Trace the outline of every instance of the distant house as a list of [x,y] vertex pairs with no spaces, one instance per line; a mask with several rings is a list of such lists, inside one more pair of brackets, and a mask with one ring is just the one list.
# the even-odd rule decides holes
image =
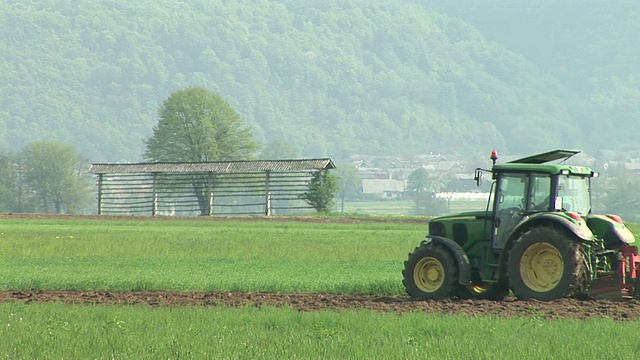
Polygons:
[[406,188],[404,180],[384,179],[363,179],[362,184],[363,194],[368,194],[377,195],[384,199],[401,199]]

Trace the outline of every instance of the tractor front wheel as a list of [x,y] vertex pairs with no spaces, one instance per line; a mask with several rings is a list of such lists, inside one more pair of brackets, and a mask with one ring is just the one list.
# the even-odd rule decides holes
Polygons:
[[454,256],[447,248],[442,245],[431,242],[427,242],[418,247],[409,255],[408,260],[404,262],[405,267],[403,271],[403,282],[407,292],[412,298],[420,300],[441,299],[452,297],[456,295],[458,276],[458,269]]
[[524,233],[515,241],[508,258],[508,271],[509,285],[517,297],[523,300],[534,299],[546,301],[569,296],[574,296],[585,290],[587,279],[586,256],[578,241],[564,231],[550,226],[542,226],[531,229]]

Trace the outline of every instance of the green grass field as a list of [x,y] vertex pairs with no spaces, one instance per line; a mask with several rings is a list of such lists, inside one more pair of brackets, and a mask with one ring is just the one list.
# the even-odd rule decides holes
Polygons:
[[640,352],[636,336],[638,322],[615,322],[607,319],[586,321],[568,320],[544,320],[533,318],[475,318],[412,313],[403,315],[366,311],[346,311],[300,312],[292,309],[203,307],[189,308],[153,308],[137,306],[84,306],[60,304],[0,304],[0,357],[8,359],[387,359],[584,359],[589,358],[634,359]]
[[151,290],[179,290],[266,291],[401,294],[400,271],[408,252],[418,245],[426,233],[426,224],[408,224],[380,223],[351,224],[244,221],[169,220],[164,221],[34,220],[0,220],[0,289]]
[[[291,309],[268,308],[103,306],[56,304],[24,304],[0,303],[0,357],[10,359],[179,359],[246,359],[261,358],[346,359],[575,359],[589,357],[619,359],[640,358],[637,321],[615,322],[607,319],[583,321],[540,318],[509,318],[449,316],[418,313],[400,314],[355,310],[325,311],[306,313]],[[90,290],[177,290],[317,292],[387,294],[402,294],[401,269],[408,252],[418,245],[426,233],[426,223],[365,222],[354,224],[322,222],[222,221],[168,219],[164,220],[28,219],[0,218],[0,288],[5,290],[62,289]],[[637,233],[639,226],[631,223],[631,229]]]

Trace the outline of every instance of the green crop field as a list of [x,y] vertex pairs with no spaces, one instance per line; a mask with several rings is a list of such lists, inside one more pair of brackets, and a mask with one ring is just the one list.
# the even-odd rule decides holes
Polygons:
[[[533,315],[518,318],[456,316],[419,313],[390,313],[353,309],[301,312],[292,308],[207,306],[165,307],[6,302],[0,305],[0,357],[10,359],[179,359],[247,359],[260,358],[347,359],[573,359],[589,357],[619,359],[640,358],[640,343],[636,335],[639,322],[633,321],[552,319]],[[403,294],[401,269],[408,254],[426,235],[426,223],[371,222],[343,223],[328,220],[312,222],[248,221],[193,219],[124,219],[64,218],[0,219],[0,289],[14,291],[62,289],[128,291],[132,290],[310,292],[390,295]],[[637,233],[640,227],[631,223],[631,229]]]
[[0,357],[10,359],[299,359],[584,359],[588,358],[635,359],[640,353],[637,337],[638,322],[616,322],[606,319],[584,321],[572,320],[545,320],[533,318],[505,318],[428,315],[419,313],[397,314],[359,310],[347,311],[301,312],[296,310],[265,307],[229,308],[222,307],[166,308],[67,305],[63,304],[29,304],[0,304]]
[[151,290],[178,290],[268,291],[391,294],[403,292],[399,274],[406,255],[426,236],[426,223],[416,224],[381,223],[343,224],[324,222],[213,221],[200,220],[128,221],[0,219],[0,289]]

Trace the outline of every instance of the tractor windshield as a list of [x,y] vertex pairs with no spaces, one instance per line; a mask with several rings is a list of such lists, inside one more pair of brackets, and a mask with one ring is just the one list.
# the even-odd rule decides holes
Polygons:
[[590,213],[591,208],[590,199],[590,178],[586,176],[577,176],[563,175],[559,177],[558,197],[556,201],[556,209],[563,209],[563,210],[576,212],[582,215],[586,215]]

